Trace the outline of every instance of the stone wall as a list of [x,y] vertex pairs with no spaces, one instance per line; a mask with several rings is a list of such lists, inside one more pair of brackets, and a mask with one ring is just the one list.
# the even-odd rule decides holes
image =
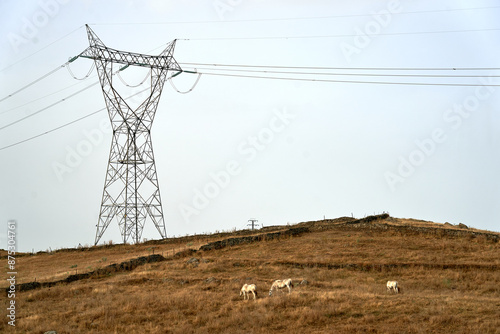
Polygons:
[[200,247],[199,251],[208,251],[220,249],[230,246],[232,246],[257,242],[276,239],[293,236],[298,236],[304,233],[310,232],[309,228],[305,227],[298,227],[281,231],[249,236],[230,238],[214,242],[209,243]]

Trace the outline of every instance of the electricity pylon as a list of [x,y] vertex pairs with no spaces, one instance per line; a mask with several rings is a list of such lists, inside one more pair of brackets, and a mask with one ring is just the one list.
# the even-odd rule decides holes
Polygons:
[[[125,244],[130,236],[136,244],[141,238],[144,226],[148,217],[153,221],[162,238],[167,238],[151,138],[151,129],[163,86],[166,80],[168,71],[182,72],[181,68],[173,57],[175,45],[175,40],[168,44],[165,50],[156,56],[120,51],[107,47],[87,25],[87,32],[90,46],[78,56],[93,59],[96,66],[113,131],[110,153],[95,240],[96,245],[112,220],[116,217]],[[120,95],[113,86],[113,64],[121,64],[126,66],[139,66],[151,69],[151,90],[149,96],[134,111]]]
[[255,224],[259,221],[257,219],[253,218],[248,220],[249,224],[247,224],[247,226],[251,226],[251,229],[254,230],[256,225],[257,227],[258,225],[259,224]]

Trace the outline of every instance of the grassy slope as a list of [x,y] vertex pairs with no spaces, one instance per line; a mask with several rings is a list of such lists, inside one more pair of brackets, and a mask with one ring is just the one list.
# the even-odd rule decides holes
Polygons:
[[[19,293],[17,299],[17,333],[41,333],[54,329],[61,333],[322,333],[326,332],[339,333],[500,333],[500,244],[481,237],[462,236],[456,237],[404,233],[394,230],[335,228],[334,222],[306,223],[313,232],[297,237],[236,246],[214,251],[199,252],[193,256],[203,260],[196,266],[187,263],[188,257],[145,265],[127,273],[117,273],[104,278],[85,280]],[[19,278],[37,275],[37,281],[59,279],[77,269],[94,268],[152,253],[151,245],[119,246],[81,252],[59,252],[18,258]],[[187,246],[196,248],[221,236],[207,236],[188,239],[172,240],[167,244],[157,244],[155,254]],[[306,278],[309,284],[296,286],[291,295],[280,293],[268,298],[268,290],[273,280],[290,277],[297,283]],[[259,293],[259,300],[243,301],[238,292],[244,283],[256,283]],[[442,224],[389,218],[391,225],[413,225],[445,228]],[[403,291],[398,295],[386,294],[385,282],[390,279],[399,281]],[[328,265],[357,264],[359,268],[328,269]],[[11,332],[4,319],[0,325],[0,332]],[[443,269],[440,264],[455,265],[455,269]],[[391,266],[369,268],[373,265],[387,264]]]

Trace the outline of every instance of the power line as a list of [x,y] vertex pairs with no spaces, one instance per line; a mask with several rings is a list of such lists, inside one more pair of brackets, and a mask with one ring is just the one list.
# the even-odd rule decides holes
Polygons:
[[[26,139],[6,146],[0,148],[0,152],[1,151],[8,148],[13,147],[26,142],[40,137],[70,125],[89,117],[98,113],[106,109],[105,107],[77,119],[45,132]],[[0,130],[6,127],[14,124],[19,122],[40,112],[46,110],[51,107],[68,99],[97,84],[100,81],[97,81],[81,90],[41,110],[37,111],[37,112],[3,127]],[[150,87],[148,87],[142,90],[141,90],[136,93],[131,95],[123,100],[127,100],[133,97],[141,94],[150,89]],[[120,69],[112,75],[119,73]],[[172,76],[167,79],[171,81]],[[197,83],[199,79],[200,73],[196,82]],[[194,88],[193,87],[190,91]]]
[[62,68],[63,68],[69,63],[66,63],[62,65],[49,72],[35,80],[24,86],[12,93],[1,99],[0,102],[1,102],[11,97],[27,88],[44,79],[58,71]]
[[[240,20],[217,20],[187,21],[172,21],[168,22],[164,21],[160,22],[119,22],[97,23],[91,23],[88,25],[160,25],[183,24],[201,24],[224,23],[264,22],[275,21],[286,21],[309,20],[341,18],[358,17],[371,17],[375,14],[342,14],[338,15],[317,16],[307,17],[279,18],[244,19]],[[430,10],[398,12],[399,13],[392,13],[397,15],[408,14],[418,14],[438,12],[448,12],[457,11],[478,10],[500,8],[500,6],[487,6],[485,7],[461,8]]]
[[67,123],[55,128],[45,132],[26,139],[4,147],[0,148],[0,151],[26,142],[37,138],[55,131],[75,123],[89,117],[102,111],[106,109],[107,108],[103,108],[99,110],[87,115],[73,121]]
[[[69,64],[75,60],[79,57],[79,55],[72,58],[67,62],[37,79],[22,87],[16,91],[8,95],[0,100],[1,102],[24,90],[53,74],[62,68],[66,67],[69,73],[73,78],[73,79],[81,81],[86,79],[89,77],[95,66],[93,62],[89,70],[85,76],[81,78],[77,78],[71,70]],[[15,107],[1,112],[0,115],[14,109],[21,107],[33,102],[44,98],[71,87],[75,85],[71,85],[71,86],[64,88],[53,93],[51,93],[37,99],[31,101],[20,106]],[[113,75],[117,74],[124,84],[129,87],[136,87],[144,83],[144,79],[140,84],[136,86],[131,86],[125,83],[119,74],[119,72],[125,69],[127,67],[123,67],[113,73]],[[74,95],[71,95],[65,99],[72,97]],[[95,82],[92,86],[99,82]],[[84,91],[84,89],[76,93]],[[90,88],[90,86],[86,88]]]
[[[104,23],[91,23],[88,25],[158,25],[181,24],[223,23],[254,22],[279,21],[309,20],[343,18],[356,17],[370,17],[374,14],[345,14],[343,15],[333,15],[310,17],[277,18],[250,19],[244,20],[230,20],[182,21],[160,22],[126,22]],[[500,8],[500,6],[486,6],[484,7],[460,8],[430,10],[414,11],[404,11],[392,14],[398,15],[409,14],[418,14],[438,12],[466,11],[473,10],[480,10]],[[33,53],[1,69],[0,72],[20,63],[46,49],[84,27],[84,25],[82,25],[45,46]],[[477,31],[499,30],[497,29],[481,29],[477,30],[461,30],[437,32],[420,32],[423,33],[435,33],[454,32]],[[278,37],[281,38],[309,38],[307,37],[295,37]],[[335,37],[352,36],[356,36],[354,35],[336,35]],[[418,32],[416,33],[399,33],[402,34],[419,34]],[[378,34],[381,35],[390,35],[388,34]],[[316,36],[315,38],[320,38],[320,36]],[[194,40],[201,40],[199,39],[191,39]],[[327,37],[334,37],[334,35]]]
[[[208,70],[213,71],[236,72],[256,73],[277,74],[302,75],[319,75],[342,76],[354,76],[377,77],[403,77],[426,78],[473,78],[484,77],[484,75],[456,75],[434,74],[397,74],[375,73],[361,73],[319,72],[288,71],[262,70],[240,69],[228,68],[230,69],[217,67],[213,68],[207,67],[199,67],[194,70]],[[500,77],[500,75],[487,75],[490,77]]]
[[[42,133],[23,140],[6,146],[0,148],[0,152],[1,151],[8,148],[13,147],[18,145],[32,140],[38,138],[42,136],[58,130],[75,123],[87,118],[100,112],[107,109],[106,107],[105,107],[77,119],[64,124],[55,128]],[[146,91],[150,89],[150,87],[148,87],[126,98],[125,99],[125,100],[129,99]],[[96,83],[92,84],[95,85]]]
[[296,69],[319,70],[375,70],[377,71],[382,70],[393,71],[391,70],[402,71],[458,71],[467,70],[465,71],[474,70],[500,70],[500,67],[429,67],[425,68],[417,67],[325,67],[297,66],[268,65],[225,64],[209,63],[191,63],[187,62],[183,63],[181,62],[178,64],[183,65],[208,66],[221,67],[264,68]]
[[[308,69],[346,69],[344,68],[322,67],[301,67],[295,66],[291,67],[285,66],[255,65],[240,65],[204,64],[214,66],[214,68],[207,67],[198,68],[194,70],[202,70],[228,72],[237,72],[294,75],[320,75],[343,76],[380,77],[440,78],[475,78],[484,77],[484,75],[454,75],[432,74],[398,74],[376,73],[354,73],[308,72],[261,70],[247,69],[250,68],[277,68]],[[276,79],[287,80],[296,80],[355,83],[378,84],[392,84],[415,85],[437,85],[460,86],[476,86],[480,84],[435,83],[415,83],[358,81],[336,80],[326,80],[305,78],[257,76],[241,75],[238,77],[251,78]],[[76,92],[57,102],[34,113],[0,128],[0,130],[12,125],[37,114],[78,94],[99,83],[96,82],[91,85]],[[462,70],[482,70],[487,69],[492,70],[495,68],[453,68],[453,71]],[[201,73],[196,71],[199,75],[193,87],[186,92],[180,92],[170,79],[173,88],[180,93],[186,93],[192,91],[199,79]],[[423,70],[423,68],[390,68],[400,70]],[[424,70],[450,70],[450,68],[428,68]],[[212,75],[223,75],[226,73],[221,73],[205,72],[205,74]],[[362,68],[365,69],[388,70],[389,68]],[[488,75],[488,77],[500,77],[500,75]],[[231,75],[227,74],[227,76],[239,76],[237,75]],[[143,79],[139,84],[144,83]],[[185,63],[189,65],[195,63]],[[118,77],[122,80],[118,72]],[[233,68],[237,66],[242,68]],[[230,68],[221,68],[223,67],[232,67]],[[126,82],[125,85],[130,86]]]
[[[70,88],[81,84],[81,82],[77,82],[77,83],[71,85],[64,88],[43,96],[12,108],[0,112],[0,115],[27,105],[53,95]],[[69,66],[67,66],[68,71],[73,78],[80,81],[84,80],[88,78],[90,73],[93,69],[96,66],[92,65],[91,68],[87,74],[82,78],[78,78],[74,75]],[[125,86],[134,88],[137,87],[141,85],[145,82],[145,79],[141,81],[138,85],[131,85],[127,84],[121,76],[120,71],[116,71],[113,75],[117,74],[119,78]],[[95,76],[90,77],[94,79]],[[96,81],[93,85],[97,83]],[[149,71],[148,74],[149,76]]]
[[[355,70],[426,70],[430,71],[439,70],[457,71],[464,70],[496,70],[499,68],[356,68],[322,67],[290,66],[256,65],[216,64],[188,63],[183,64],[203,65],[212,66],[215,68],[198,68],[202,70],[227,72],[232,71],[252,73],[279,74],[294,75],[324,75],[347,76],[384,77],[413,77],[418,78],[422,77],[464,78],[484,77],[480,75],[454,75],[432,74],[397,74],[375,73],[341,73],[319,72],[276,71],[274,70],[256,70],[252,68],[278,69],[323,70],[342,70],[346,69]],[[488,85],[480,84],[458,83],[439,83],[405,82],[373,81],[354,80],[323,79],[288,77],[241,75],[222,73],[205,72],[203,74],[233,77],[286,80],[327,82],[369,84],[418,85],[453,86],[500,86],[493,84]],[[96,82],[36,112],[2,127],[0,129],[1,130],[33,116],[58,104],[88,89],[99,82]],[[67,63],[52,71],[30,83],[12,94],[10,96],[30,86],[55,72],[69,63]],[[195,72],[199,74],[195,84],[197,83],[202,72]],[[489,75],[489,77],[499,77],[499,75]],[[171,82],[174,88],[179,91]],[[113,74],[119,74],[119,71]]]
[[18,123],[24,120],[34,116],[56,105],[66,101],[71,98],[94,86],[100,82],[98,81],[90,85],[72,94],[43,108],[33,113],[15,121],[8,124],[4,126],[0,127],[0,130],[2,130],[13,125]]
[[82,78],[78,78],[74,75],[69,66],[69,64],[77,59],[80,55],[77,56],[72,58],[63,64],[59,66],[53,70],[49,72],[35,80],[20,88],[14,92],[6,96],[0,100],[0,102],[1,102],[9,98],[44,79],[55,73],[61,69],[65,67],[69,70],[68,71],[73,78],[77,80],[83,80],[89,77],[89,76],[93,69],[95,65],[93,64],[92,64],[90,69],[86,75]]
[[50,43],[44,47],[33,53],[23,58],[22,58],[15,62],[9,65],[4,68],[0,69],[0,73],[1,72],[17,64],[22,62],[27,59],[35,55],[51,46],[56,43],[72,34],[80,29],[85,26],[80,26],[67,34]]
[[[359,36],[356,34],[339,34],[335,35],[317,35],[295,36],[275,36],[239,37],[230,37],[194,38],[180,39],[178,40],[195,41],[214,41],[237,40],[266,40],[289,39],[310,39],[329,38],[333,38],[354,37]],[[457,33],[472,32],[495,31],[500,30],[500,28],[487,28],[483,29],[472,29],[454,30],[432,31],[410,32],[382,33],[378,33],[377,36],[400,36],[409,35],[432,34]]]
[[[20,119],[19,119],[0,128],[0,130],[4,130],[3,129],[20,122],[52,107],[73,97],[94,86],[100,82],[98,80],[90,85],[73,93],[66,97],[54,103]],[[120,76],[120,72],[125,69],[125,67],[121,67],[111,75],[117,75],[124,84],[129,87],[137,87],[143,84],[146,79],[146,77],[139,85],[133,86],[128,85]],[[70,70],[70,74],[76,79],[79,80],[83,80],[87,78],[90,74],[94,67],[94,65],[92,65],[91,69],[84,78],[80,79],[76,78]],[[65,89],[70,88],[68,87],[53,93],[49,94],[45,96],[27,103],[23,105],[25,105],[43,98],[54,94]],[[13,108],[1,113],[4,113],[10,110],[15,109],[21,107],[20,106]],[[69,62],[61,67],[67,66],[69,70]],[[33,82],[29,85],[35,84],[35,81]],[[40,81],[42,78],[35,80]],[[26,85],[23,89],[27,87]],[[199,78],[198,79],[196,82],[198,82]],[[49,75],[47,74],[45,77]],[[193,87],[190,91],[194,88]]]
[[[263,79],[286,80],[302,81],[323,82],[342,83],[365,84],[397,85],[410,85],[433,86],[471,86],[500,87],[500,84],[481,84],[459,83],[430,83],[408,82],[371,81],[351,80],[335,80],[317,79],[305,78],[277,77],[261,76],[220,73],[197,72],[198,75],[204,74],[209,75],[230,77],[249,78]],[[88,117],[106,108],[104,108],[95,112],[51,130],[19,142],[0,148],[2,150],[25,142],[31,140],[69,125]],[[37,112],[38,113],[51,107],[65,100],[63,99],[50,106],[43,109]],[[147,88],[127,98],[127,99],[139,94],[149,89]],[[90,87],[89,86],[71,95],[71,97]],[[12,123],[4,127],[4,128],[13,124]],[[13,122],[16,123],[23,119]],[[473,69],[471,68],[462,68],[465,69]],[[91,86],[95,85],[97,82],[91,85]],[[27,116],[30,117],[34,114]],[[26,117],[22,119],[28,118]]]
[[[218,64],[200,63],[180,63],[187,65],[195,65],[212,66],[215,68],[203,68],[203,70],[214,71],[234,71],[256,73],[276,74],[299,75],[316,75],[359,76],[418,77],[482,77],[478,75],[467,75],[411,74],[361,73],[332,73],[316,72],[276,71],[273,69],[318,70],[374,70],[378,71],[382,70],[387,71],[397,70],[416,71],[449,71],[492,70],[499,70],[500,68],[486,67],[471,67],[455,68],[451,67],[441,68],[417,68],[413,67],[399,68],[375,67],[354,68],[336,67],[285,66],[267,65]],[[403,82],[385,81],[341,80],[335,79],[322,79],[291,77],[263,76],[221,73],[205,72],[197,72],[190,72],[198,74],[198,78],[195,83],[197,83],[201,74],[230,77],[283,80],[342,83],[367,84],[398,85],[416,85],[439,86],[487,86],[498,87],[500,84],[446,83]],[[10,126],[50,108],[88,89],[99,82],[96,82],[36,112],[4,126],[0,128],[0,130]],[[97,113],[98,111],[54,129],[11,145],[1,148],[2,150],[36,138],[40,136],[54,131]],[[66,63],[27,85],[10,95],[10,96],[30,86],[48,76],[68,64]],[[148,88],[139,92],[129,97],[129,98],[141,93],[148,89]],[[491,75],[488,77],[500,77],[497,75]],[[271,70],[257,70],[265,68]],[[112,74],[119,73],[121,69]]]
[[[203,64],[191,63],[185,63],[183,64],[194,65],[223,66],[227,67],[231,66],[250,67],[271,67],[278,68],[325,69],[362,70],[444,70],[451,70],[451,68],[351,68],[329,67],[295,67],[273,66],[236,65]],[[322,36],[295,36],[273,37],[234,37],[210,38],[186,39],[187,40],[235,40],[258,39],[283,39],[306,38],[323,38],[338,37],[357,36],[355,35],[324,35]],[[69,68],[68,64],[76,59],[75,57],[69,61],[60,66],[17,90],[1,99],[0,98],[0,103],[38,82],[53,74],[62,68],[66,66],[72,75],[71,71]],[[493,31],[500,30],[500,28],[493,28],[491,29],[456,30],[444,31],[426,32],[391,33],[381,34],[378,35],[400,35],[409,34],[432,33],[466,32],[477,31]],[[500,68],[453,68],[453,70],[496,70]],[[45,48],[53,44],[79,29],[82,27],[76,29],[45,47]],[[86,77],[91,73],[89,72]]]
[[[74,79],[79,80],[83,80],[89,77],[90,73],[94,70],[95,64],[92,64],[90,69],[86,75],[82,78],[77,78],[73,73],[70,68],[69,64],[74,61],[80,57],[80,55],[73,57],[70,60],[59,66],[55,69],[51,71],[37,79],[20,88],[14,92],[6,96],[0,100],[1,102],[28,88],[38,82],[44,79],[53,74],[62,68],[66,67],[69,73]],[[116,74],[125,69],[127,67],[122,67],[114,73],[112,74]],[[65,36],[59,39],[59,40],[67,36],[66,34]],[[129,84],[123,83],[130,87],[134,87],[127,85]],[[119,76],[120,80],[124,80]],[[142,81],[139,85],[143,83]]]
[[71,85],[64,88],[51,93],[40,97],[25,103],[21,105],[16,106],[6,110],[3,110],[0,114],[4,114],[8,112],[25,106],[37,101],[41,100],[45,98],[53,95],[78,85],[82,84],[82,82],[78,82],[76,83]]
[[400,82],[378,81],[345,80],[321,79],[304,78],[278,77],[248,75],[220,73],[199,72],[206,75],[233,77],[248,78],[265,79],[284,80],[301,81],[322,82],[341,83],[364,84],[370,84],[393,85],[408,85],[431,86],[455,86],[472,87],[476,86],[495,87],[500,87],[500,84],[482,84],[460,83],[430,83],[408,82]]

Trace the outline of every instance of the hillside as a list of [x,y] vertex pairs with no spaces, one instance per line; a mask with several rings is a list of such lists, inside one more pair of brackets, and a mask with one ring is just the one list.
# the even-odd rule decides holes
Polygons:
[[[0,333],[44,333],[52,329],[58,333],[382,333],[500,333],[500,233],[490,232],[411,219],[401,219],[381,215],[357,219],[346,217],[330,220],[306,222],[291,226],[268,227],[260,230],[174,238],[135,245],[111,245],[33,254],[21,254],[16,261],[16,331],[3,320],[0,324]],[[294,286],[291,294],[279,292],[269,298],[268,291],[274,279],[292,278]],[[259,295],[257,301],[243,299],[238,292],[244,283],[256,283]],[[386,280],[397,280],[402,290],[399,294],[386,293]],[[8,299],[2,298],[2,308],[6,310]],[[0,286],[5,289],[9,286],[4,279]],[[0,256],[6,261],[6,251],[1,251]]]

